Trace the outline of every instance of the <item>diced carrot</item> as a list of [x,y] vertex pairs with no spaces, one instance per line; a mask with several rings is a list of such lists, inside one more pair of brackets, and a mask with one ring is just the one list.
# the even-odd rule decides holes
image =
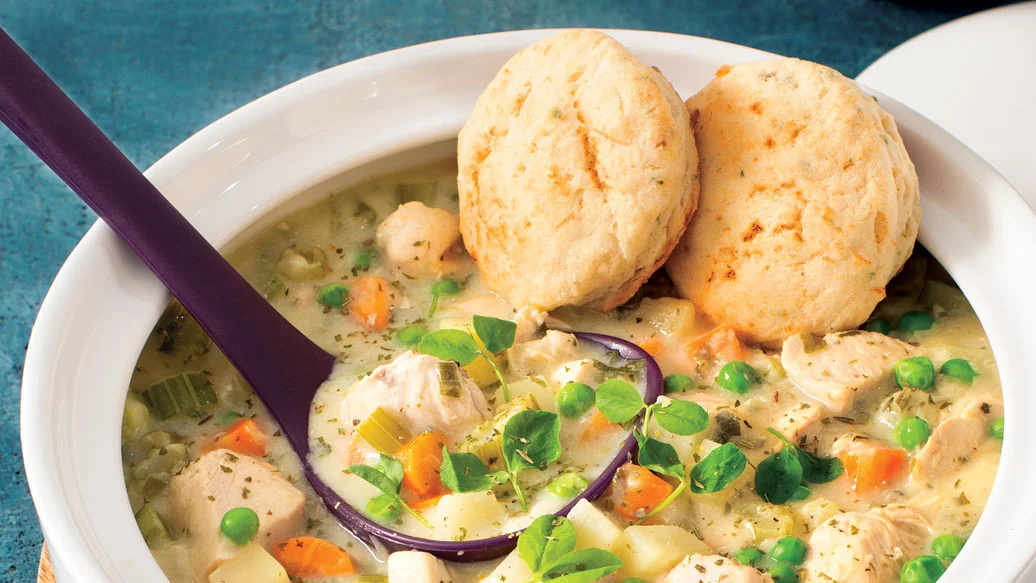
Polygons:
[[664,348],[664,343],[658,336],[652,336],[644,339],[639,342],[639,346],[646,352],[652,356],[656,356],[661,353]]
[[673,486],[644,467],[629,462],[620,467],[616,473],[612,486],[613,490],[614,510],[621,516],[632,522],[641,519],[662,503],[673,491]]
[[372,275],[366,275],[357,279],[351,286],[352,298],[348,305],[350,315],[364,328],[371,331],[384,329],[388,324],[394,304],[395,295],[390,284],[380,277]]
[[866,447],[840,452],[838,456],[845,468],[846,474],[854,491],[861,493],[871,493],[887,486],[901,476],[907,467],[907,453],[901,449],[878,447]]
[[408,442],[400,453],[400,457],[404,470],[402,485],[416,495],[418,501],[444,493],[446,489],[440,478],[440,470],[443,460],[442,450],[447,440],[443,434],[436,432],[427,432],[416,436]]
[[727,362],[734,360],[741,360],[743,356],[743,348],[733,329],[727,326],[720,326],[692,340],[687,347],[688,354],[693,358],[700,361],[717,360]]
[[603,433],[618,430],[621,426],[608,420],[600,410],[595,410],[587,422],[587,425],[582,434],[581,441],[588,441]]
[[204,451],[210,451],[216,449],[227,449],[243,455],[255,457],[263,457],[266,453],[266,445],[267,437],[254,419],[246,418],[238,421],[231,425],[227,431],[217,437]]
[[337,546],[325,540],[313,537],[303,536],[284,540],[274,543],[270,550],[271,554],[285,569],[290,577],[314,577],[353,574],[355,570],[352,560],[346,552]]

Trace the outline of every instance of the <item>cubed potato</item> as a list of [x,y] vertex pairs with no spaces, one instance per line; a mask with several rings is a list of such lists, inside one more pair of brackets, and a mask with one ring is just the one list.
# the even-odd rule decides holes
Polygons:
[[639,577],[652,579],[668,571],[690,553],[712,554],[712,550],[691,532],[680,527],[665,525],[641,525],[626,527],[613,550],[624,562],[622,573],[623,577]]
[[445,563],[428,553],[417,551],[398,551],[389,555],[387,562],[388,583],[452,583],[453,579],[446,567]]
[[657,328],[666,336],[683,335],[689,334],[693,331],[696,321],[696,311],[693,303],[689,300],[666,297],[654,299],[648,298],[642,300],[636,311],[638,316],[648,323]]
[[802,534],[808,534],[812,532],[819,526],[842,511],[838,505],[823,497],[814,497],[814,499],[810,500],[794,509],[793,514],[798,524],[799,530]]
[[578,502],[569,513],[568,517],[577,531],[576,549],[595,547],[605,550],[613,550],[622,535],[622,530],[603,512],[587,500],[583,499]]
[[482,579],[482,583],[524,583],[532,579],[534,575],[515,550],[510,553],[486,578]]
[[482,538],[496,534],[496,527],[493,523],[503,523],[507,518],[504,506],[496,498],[492,492],[451,493],[440,499],[428,520],[433,524],[439,538],[458,541]]
[[209,575],[208,579],[209,583],[289,583],[290,579],[283,566],[275,559],[260,545],[253,543],[244,547],[236,554],[224,562]]

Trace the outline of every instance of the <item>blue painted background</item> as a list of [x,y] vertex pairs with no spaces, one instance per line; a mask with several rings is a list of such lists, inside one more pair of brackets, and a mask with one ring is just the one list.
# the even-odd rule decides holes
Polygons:
[[[0,4],[0,23],[142,169],[200,128],[248,101],[307,74],[359,57],[420,42],[475,33],[539,27],[606,27],[659,30],[711,37],[825,63],[852,77],[889,49],[931,27],[998,2],[855,0],[640,0],[441,0],[393,1],[215,0],[183,1],[111,0],[3,0]],[[0,129],[0,378],[0,581],[34,581],[41,536],[25,483],[18,436],[18,402],[25,346],[38,307],[61,263],[95,217],[61,182],[4,129]]]

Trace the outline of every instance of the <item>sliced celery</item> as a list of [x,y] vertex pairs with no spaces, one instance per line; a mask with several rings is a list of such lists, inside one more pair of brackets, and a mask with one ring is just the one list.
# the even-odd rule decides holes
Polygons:
[[390,413],[378,406],[372,414],[357,427],[357,431],[369,444],[380,452],[389,455],[397,453],[412,436],[409,430],[400,424],[398,420]]
[[438,365],[438,375],[440,383],[440,393],[444,396],[457,398],[461,396],[462,392],[462,381],[459,366],[454,362],[440,362]]
[[218,398],[210,383],[202,373],[190,372],[164,379],[152,385],[140,393],[141,398],[151,411],[161,420],[168,419],[181,413],[196,413],[210,408],[218,403]]
[[170,538],[163,522],[158,514],[150,504],[145,504],[135,515],[136,522],[147,545],[152,548],[158,547],[170,542]]

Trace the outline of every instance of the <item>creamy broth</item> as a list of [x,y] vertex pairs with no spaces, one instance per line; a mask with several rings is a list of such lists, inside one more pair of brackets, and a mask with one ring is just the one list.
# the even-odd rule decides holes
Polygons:
[[[722,444],[733,443],[747,457],[748,467],[730,485],[714,493],[683,493],[646,524],[673,526],[663,553],[652,539],[622,535],[645,546],[615,551],[626,563],[619,575],[657,580],[687,553],[730,555],[747,546],[769,552],[779,538],[792,535],[808,542],[812,532],[843,512],[906,504],[932,523],[930,535],[954,534],[967,538],[986,504],[1000,457],[1000,441],[988,430],[991,422],[1003,417],[998,372],[981,324],[963,296],[920,249],[873,318],[896,323],[906,312],[922,311],[935,317],[929,330],[890,330],[887,336],[904,341],[913,356],[929,357],[937,370],[949,359],[966,359],[978,374],[969,384],[938,372],[931,392],[897,388],[891,373],[839,415],[791,379],[780,352],[743,344],[695,313],[693,303],[678,298],[663,275],[655,275],[638,296],[616,311],[606,314],[568,307],[534,323],[528,342],[538,342],[543,328],[606,333],[634,342],[653,355],[665,375],[688,375],[695,385],[666,397],[698,403],[710,416],[707,429],[682,437],[651,424],[648,433],[673,447],[688,470]],[[462,284],[455,295],[440,295],[434,316],[429,317],[437,276],[408,276],[387,263],[374,235],[380,223],[403,203],[415,201],[456,213],[456,168],[452,160],[368,181],[285,217],[229,252],[228,259],[293,324],[339,359],[334,374],[315,399],[310,429],[315,469],[354,507],[361,509],[379,492],[345,470],[351,463],[375,464],[377,451],[349,451],[354,420],[337,419],[338,403],[353,385],[411,351],[397,333],[410,324],[431,330],[464,328],[474,315],[522,320],[520,314],[485,288],[472,261],[463,255],[451,277]],[[209,581],[192,566],[191,549],[197,535],[178,528],[170,500],[169,480],[212,448],[212,443],[241,419],[252,418],[266,436],[265,454],[256,457],[274,467],[305,495],[304,522],[292,536],[318,536],[348,551],[357,573],[318,580],[351,581],[357,576],[385,574],[385,556],[374,554],[337,525],[301,475],[301,464],[249,387],[197,326],[176,304],[165,314],[145,346],[132,379],[123,423],[123,458],[129,499],[160,567],[176,583]],[[401,532],[423,537],[469,541],[525,527],[534,517],[556,511],[567,501],[545,486],[561,473],[577,471],[592,482],[627,437],[630,426],[601,432],[595,406],[575,417],[562,417],[560,461],[522,476],[531,509],[528,513],[502,487],[489,496],[495,509],[484,518],[442,527],[443,520],[430,532],[405,512],[395,525]],[[848,471],[863,467],[862,447],[889,451],[902,467],[890,471],[875,485],[847,475],[823,484],[807,484],[801,498],[771,505],[756,493],[756,469],[781,447],[768,428],[775,428],[802,449],[825,459],[839,456]],[[965,418],[976,410],[982,425],[975,448],[926,472],[923,446],[909,449],[898,445],[895,428],[907,417],[922,417],[937,440],[940,425]],[[500,357],[505,377],[517,393],[534,392],[540,409],[558,411],[553,399],[564,380],[553,376],[560,366],[585,357],[611,365],[602,350],[585,344],[577,356],[546,360],[541,368],[516,366],[524,343]],[[199,373],[189,382],[210,382],[219,403],[163,420],[142,401],[147,389],[175,375]],[[329,284],[341,283],[354,292],[361,278],[377,277],[390,287],[393,305],[386,325],[371,330],[372,320],[355,317],[358,305],[347,303],[341,308],[321,304],[320,294]],[[594,503],[618,531],[645,516],[621,510],[624,499],[616,486]],[[728,361],[744,361],[759,379],[741,395],[716,384]],[[509,559],[498,569],[497,563],[450,567],[456,581],[504,580]],[[465,368],[465,377],[475,377],[492,415],[501,405],[502,393],[491,371]],[[286,249],[304,255],[298,267],[317,256],[322,266],[316,275],[294,273],[283,263]],[[807,347],[804,359],[835,349],[855,333]],[[594,386],[618,375],[601,365],[587,384]],[[643,553],[656,565],[633,560],[630,553]],[[439,511],[434,504],[421,511],[432,517]],[[686,544],[671,532],[691,534]],[[642,391],[642,378],[628,378]]]

